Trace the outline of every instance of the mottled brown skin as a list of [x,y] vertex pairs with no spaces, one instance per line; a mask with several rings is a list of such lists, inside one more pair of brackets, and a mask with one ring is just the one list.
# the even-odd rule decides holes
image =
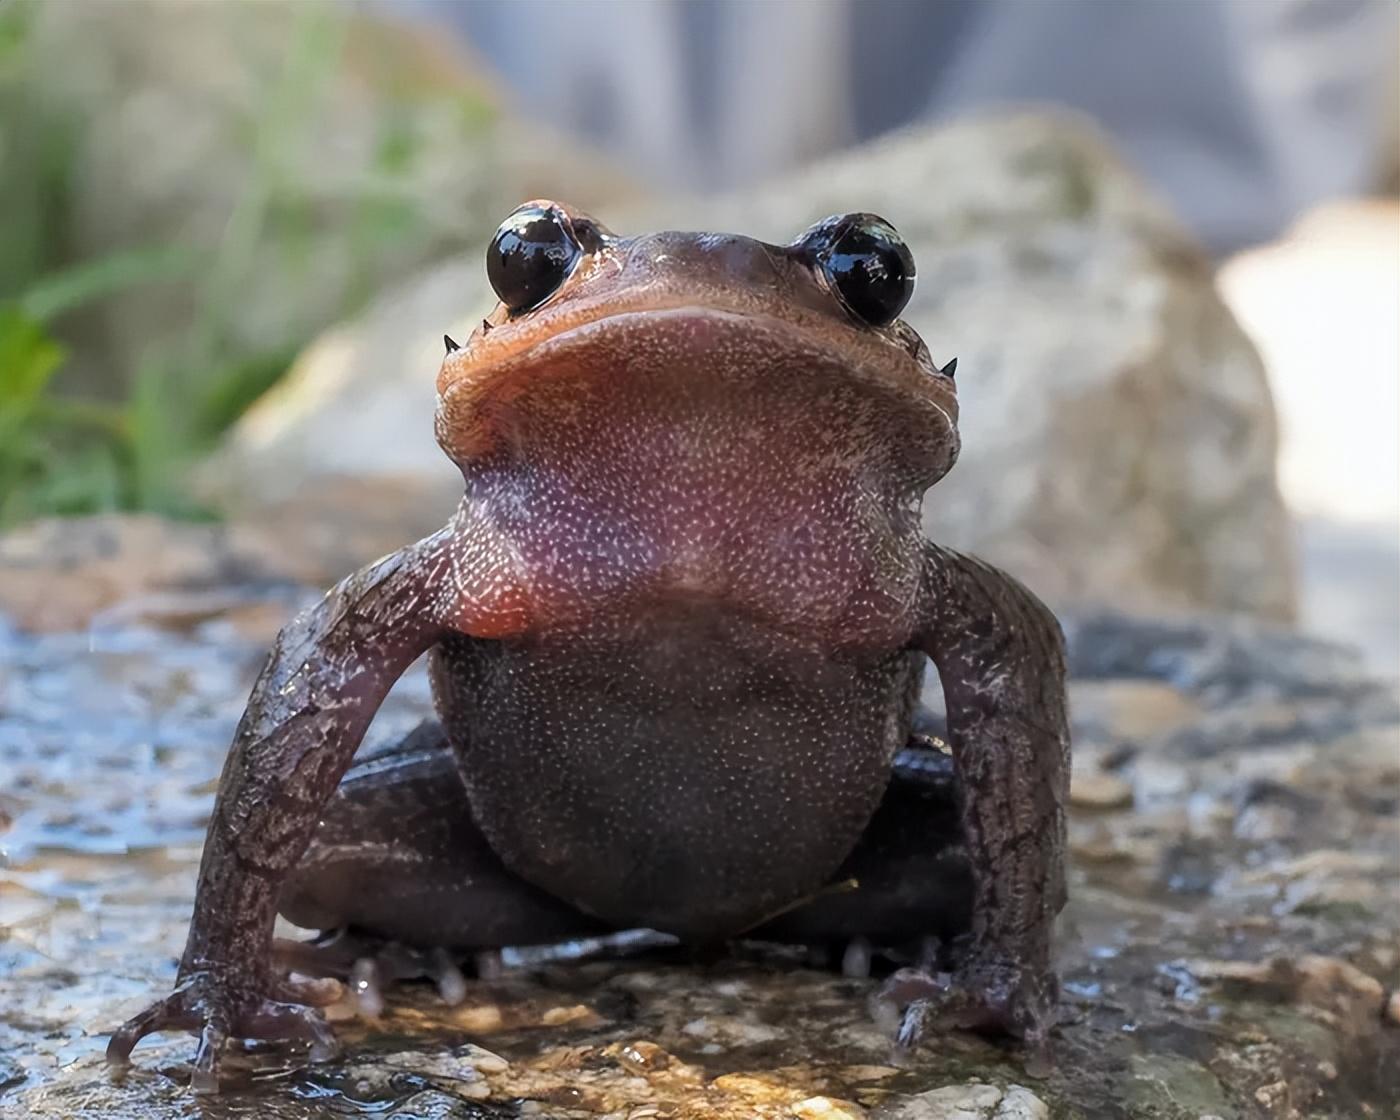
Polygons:
[[[464,473],[465,500],[446,528],[347,579],[279,635],[228,755],[201,865],[195,912],[175,992],[116,1032],[108,1056],[119,1063],[146,1032],[179,1027],[197,1032],[196,1086],[213,1089],[223,1042],[235,1037],[332,1039],[315,1009],[335,986],[282,976],[271,945],[275,911],[312,926],[349,926],[409,944],[486,948],[642,925],[707,944],[742,935],[819,943],[865,935],[882,944],[958,935],[950,973],[903,969],[885,991],[905,1012],[901,1037],[912,1042],[926,1020],[1005,1029],[1041,1048],[1053,1020],[1052,921],[1064,902],[1064,807],[1069,773],[1062,638],[1050,612],[1014,579],[921,537],[919,498],[957,458],[956,391],[907,324],[871,328],[851,318],[801,251],[723,235],[663,233],[622,240],[573,213],[587,255],[549,301],[513,318],[501,307],[441,367],[437,439]],[[341,782],[373,714],[396,677],[427,652],[441,726]],[[953,774],[939,755],[907,750],[924,657],[936,664],[946,698]]]

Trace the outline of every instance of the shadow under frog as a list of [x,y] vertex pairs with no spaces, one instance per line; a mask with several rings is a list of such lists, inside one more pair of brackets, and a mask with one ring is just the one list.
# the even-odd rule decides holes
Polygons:
[[[487,272],[501,303],[461,347],[451,340],[438,379],[437,440],[463,472],[465,499],[444,529],[348,578],[280,633],[228,753],[201,866],[194,914],[175,992],[119,1028],[107,1052],[119,1064],[146,1033],[169,1028],[196,1031],[195,1087],[217,1089],[221,1049],[230,1037],[334,1040],[318,1010],[337,986],[288,973],[273,951],[275,913],[312,927],[348,927],[405,944],[465,952],[646,926],[701,945],[740,936],[824,945],[860,937],[884,948],[941,937],[946,959],[895,973],[884,992],[903,1012],[900,1040],[912,1044],[928,1023],[1000,1028],[1042,1049],[1054,1015],[1051,925],[1064,900],[1065,805],[1069,771],[1062,636],[1052,614],[1013,578],[922,538],[918,502],[958,455],[956,383],[899,315],[914,288],[914,260],[890,224],[868,213],[827,218],[784,247],[730,235],[667,232],[622,239],[562,204],[531,202],[507,218],[488,251]],[[346,771],[375,710],[398,675],[427,651],[438,719],[395,750]],[[951,759],[911,732],[925,658],[936,664],[946,696]]]

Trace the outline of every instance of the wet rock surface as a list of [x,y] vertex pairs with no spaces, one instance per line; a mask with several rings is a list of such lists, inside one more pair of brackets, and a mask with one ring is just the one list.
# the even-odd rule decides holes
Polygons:
[[[307,1069],[294,1048],[252,1047],[233,1059],[241,1089],[207,1102],[186,1087],[194,1040],[173,1034],[144,1042],[124,1077],[103,1066],[104,1034],[170,984],[190,909],[199,847],[222,757],[267,643],[284,617],[317,594],[304,583],[321,555],[242,527],[191,543],[190,530],[148,521],[48,526],[45,547],[67,549],[45,574],[10,540],[0,554],[0,1113],[65,1118],[398,1116],[402,1117],[934,1119],[1395,1117],[1400,1087],[1400,705],[1393,689],[1369,679],[1345,650],[1253,623],[1147,620],[1112,614],[1070,617],[1076,750],[1071,827],[1073,897],[1060,931],[1064,992],[1052,1074],[1032,1078],[1015,1048],[960,1033],[936,1038],[914,1053],[896,1052],[870,1000],[878,984],[812,968],[801,956],[746,946],[728,959],[698,961],[667,952],[516,970],[469,984],[465,1002],[447,1008],[425,984],[398,987],[373,1022],[337,1008],[341,1057]],[[159,578],[114,580],[115,592],[39,631],[16,625],[25,604],[77,601],[93,578],[93,541],[106,542],[103,563],[120,572],[123,557],[170,557]],[[426,681],[412,672],[391,695],[370,741],[399,735],[428,708]],[[224,563],[219,550],[233,540],[257,565]]]

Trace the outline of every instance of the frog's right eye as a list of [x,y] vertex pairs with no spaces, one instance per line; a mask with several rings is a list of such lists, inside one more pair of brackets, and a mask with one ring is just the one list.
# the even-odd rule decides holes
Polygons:
[[826,283],[849,313],[859,322],[878,327],[886,326],[893,322],[908,303],[914,288],[916,271],[913,256],[892,225],[877,215],[866,213],[831,216],[811,227],[794,244],[810,254]]
[[489,282],[500,300],[513,315],[537,307],[557,291],[573,270],[583,252],[567,213],[554,206],[532,203],[516,209],[499,227],[486,253],[486,269]]

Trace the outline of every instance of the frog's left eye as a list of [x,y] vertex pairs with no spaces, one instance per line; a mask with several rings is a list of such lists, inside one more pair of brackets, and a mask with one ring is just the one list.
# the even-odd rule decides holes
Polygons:
[[488,280],[500,300],[513,315],[537,307],[557,291],[573,270],[582,254],[582,249],[568,216],[556,207],[528,203],[514,211],[499,227],[487,251],[486,266]]
[[894,321],[907,304],[914,290],[916,270],[912,254],[892,225],[878,216],[867,213],[834,216],[816,224],[799,239],[798,244],[812,254],[827,283],[850,313],[858,319],[873,326],[884,326]]

